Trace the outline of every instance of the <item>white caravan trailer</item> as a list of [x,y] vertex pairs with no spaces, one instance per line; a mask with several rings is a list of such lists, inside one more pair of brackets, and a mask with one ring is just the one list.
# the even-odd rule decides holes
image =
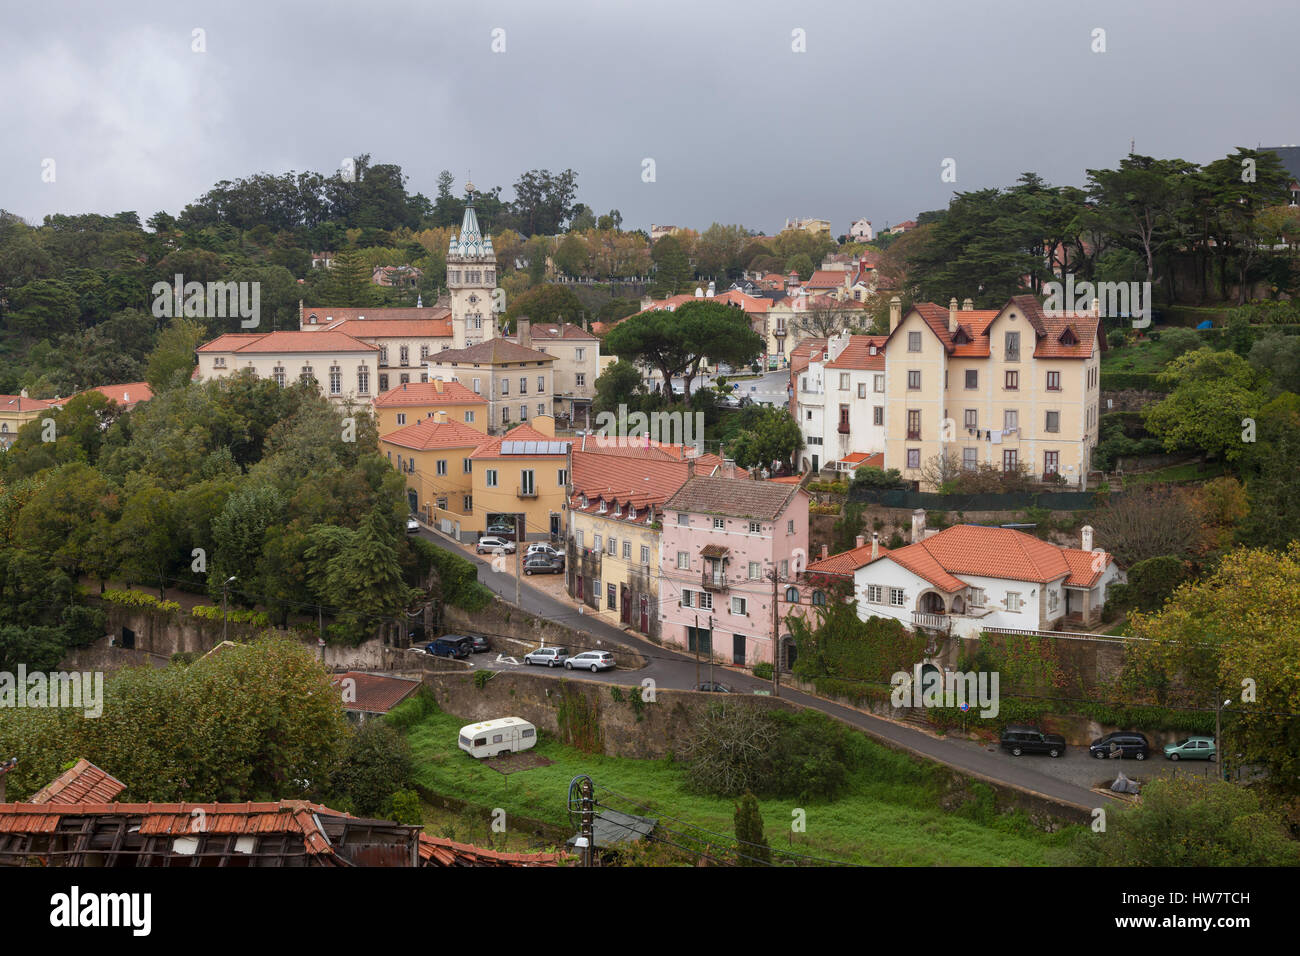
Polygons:
[[458,741],[460,748],[476,758],[495,756],[506,753],[525,750],[535,746],[537,735],[535,726],[519,717],[506,717],[463,726],[460,730]]

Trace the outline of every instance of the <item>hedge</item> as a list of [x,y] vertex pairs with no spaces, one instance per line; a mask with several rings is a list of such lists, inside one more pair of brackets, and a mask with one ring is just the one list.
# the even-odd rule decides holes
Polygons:
[[1172,391],[1172,386],[1159,381],[1156,373],[1128,372],[1116,372],[1102,370],[1100,378],[1100,387],[1101,391],[1135,390],[1165,393]]
[[180,604],[175,601],[161,601],[149,593],[141,591],[108,589],[102,594],[102,599],[107,603],[122,607],[146,609],[166,614],[180,611]]

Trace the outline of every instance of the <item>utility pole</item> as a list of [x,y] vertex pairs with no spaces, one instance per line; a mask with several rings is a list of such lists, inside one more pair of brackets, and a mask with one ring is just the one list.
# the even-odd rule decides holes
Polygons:
[[772,695],[779,698],[780,647],[778,610],[778,591],[780,582],[779,567],[774,563],[768,574],[773,586],[772,599],[772,634],[773,678]]
[[236,580],[236,576],[232,576],[223,583],[222,588],[223,593],[222,600],[223,624],[223,642],[227,639],[228,623],[228,613],[227,609],[228,589],[229,584]]
[[698,612],[695,615],[695,629],[694,638],[696,657],[696,688],[698,691],[700,684],[700,650],[699,623]]
[[580,855],[580,865],[586,867],[593,866],[594,832],[594,784],[588,775],[580,775],[571,779],[568,792],[567,804],[571,825],[576,815],[579,828],[579,835],[575,843]]
[[517,515],[515,520],[516,524],[515,541],[516,546],[515,550],[516,558],[516,583],[515,606],[521,608],[521,581],[522,573],[521,562],[522,556],[521,547],[523,539],[523,517]]
[[713,670],[714,656],[712,646],[712,639],[713,621],[711,613],[708,618],[710,641],[709,674],[709,680],[711,687],[713,683]]

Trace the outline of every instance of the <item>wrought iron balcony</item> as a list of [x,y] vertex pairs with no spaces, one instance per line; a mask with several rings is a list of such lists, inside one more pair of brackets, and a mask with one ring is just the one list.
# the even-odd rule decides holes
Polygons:
[[728,586],[725,574],[722,570],[712,571],[706,568],[702,573],[702,587],[708,590],[715,591],[724,591],[728,590]]

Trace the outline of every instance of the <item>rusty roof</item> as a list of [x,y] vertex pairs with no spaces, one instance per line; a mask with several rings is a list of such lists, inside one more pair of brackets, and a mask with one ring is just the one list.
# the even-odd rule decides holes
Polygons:
[[537,866],[556,867],[575,861],[576,857],[560,852],[544,852],[530,853],[506,852],[484,849],[442,838],[421,834],[419,841],[419,855],[424,865],[442,867],[465,866],[511,866],[520,867]]
[[352,680],[356,698],[351,701],[344,699],[344,710],[368,713],[386,713],[403,700],[419,689],[421,680],[403,678],[352,671],[333,676],[331,686],[340,686],[344,680]]
[[666,510],[693,513],[703,513],[762,520],[775,520],[785,511],[795,497],[803,492],[800,487],[766,481],[697,476],[686,481],[664,506]]

